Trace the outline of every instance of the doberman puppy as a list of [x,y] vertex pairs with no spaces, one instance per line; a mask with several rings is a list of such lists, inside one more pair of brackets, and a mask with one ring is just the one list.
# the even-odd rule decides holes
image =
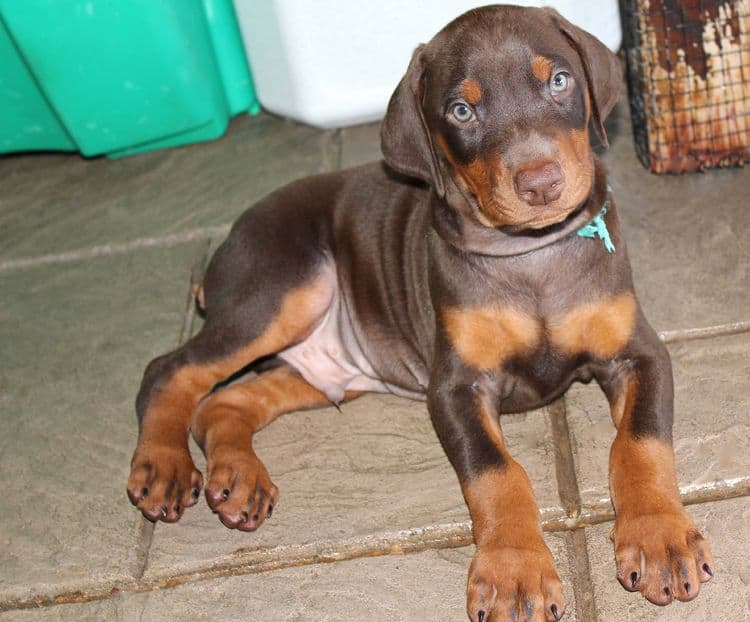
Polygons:
[[[618,59],[598,41],[550,9],[491,6],[464,13],[416,51],[392,98],[382,128],[383,162],[299,180],[275,192],[244,213],[210,262],[200,297],[206,313],[202,330],[182,347],[149,363],[136,402],[140,431],[127,490],[131,499],[149,520],[176,521],[198,498],[202,480],[187,451],[190,430],[207,456],[206,500],[227,527],[252,532],[273,512],[279,493],[252,447],[253,434],[283,413],[338,403],[372,390],[425,400],[437,434],[457,474],[472,518],[476,552],[469,571],[467,608],[470,620],[559,620],[566,609],[560,581],[542,534],[539,514],[527,475],[505,447],[499,415],[538,408],[560,396],[573,381],[597,380],[608,399],[617,432],[610,455],[610,481],[616,518],[613,534],[618,580],[656,604],[692,600],[713,573],[711,551],[680,503],[671,441],[673,389],[669,356],[636,301],[625,245],[604,171],[588,144],[591,125],[606,145],[603,121],[615,104],[621,82]],[[222,382],[254,362],[257,372],[230,383]],[[575,234],[589,224],[595,238]]]

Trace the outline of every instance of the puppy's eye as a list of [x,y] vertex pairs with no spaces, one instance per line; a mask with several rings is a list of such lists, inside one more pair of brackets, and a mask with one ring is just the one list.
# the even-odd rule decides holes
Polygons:
[[460,123],[466,123],[473,119],[474,113],[471,107],[467,104],[463,102],[458,102],[451,107],[450,112],[454,119]]
[[566,72],[562,71],[555,74],[550,81],[550,90],[553,95],[561,95],[568,91],[572,82],[572,77]]

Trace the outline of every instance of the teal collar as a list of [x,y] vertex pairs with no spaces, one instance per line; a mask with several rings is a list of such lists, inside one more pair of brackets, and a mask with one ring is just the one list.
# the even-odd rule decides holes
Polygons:
[[604,218],[610,206],[610,197],[612,189],[608,184],[607,189],[607,196],[600,211],[591,222],[575,232],[577,236],[588,238],[598,238],[602,241],[607,252],[611,253],[615,253],[615,247],[612,241]]

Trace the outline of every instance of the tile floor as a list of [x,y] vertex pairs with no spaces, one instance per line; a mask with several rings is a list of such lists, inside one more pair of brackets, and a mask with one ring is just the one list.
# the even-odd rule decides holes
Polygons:
[[[0,616],[4,620],[464,620],[464,585],[472,550],[468,518],[455,477],[437,442],[424,406],[390,396],[371,395],[341,408],[286,416],[258,436],[257,449],[283,494],[274,518],[254,535],[226,530],[202,502],[176,525],[152,525],[141,518],[125,497],[125,483],[136,434],[133,402],[143,368],[149,359],[181,342],[198,326],[190,302],[191,282],[231,222],[248,205],[282,183],[307,174],[356,164],[379,156],[376,124],[327,133],[263,115],[235,119],[225,137],[215,142],[113,161],[58,154],[14,156],[0,159],[0,478],[4,491],[0,514]],[[598,388],[578,385],[550,409],[508,417],[504,424],[510,448],[530,474],[542,512],[546,536],[567,589],[568,621],[653,620],[750,621],[750,208],[750,170],[725,170],[683,177],[655,177],[635,160],[626,105],[621,102],[609,124],[611,148],[604,156],[624,222],[640,298],[653,324],[669,343],[676,379],[675,447],[683,496],[701,529],[713,542],[719,573],[694,602],[658,608],[623,590],[615,581],[606,467],[613,426]]]

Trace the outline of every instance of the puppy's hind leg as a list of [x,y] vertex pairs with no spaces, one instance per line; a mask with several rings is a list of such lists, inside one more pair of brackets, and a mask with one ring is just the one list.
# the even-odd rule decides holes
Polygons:
[[[334,301],[337,288],[335,268],[310,231],[310,223],[299,219],[290,223],[284,217],[284,209],[263,209],[259,207],[249,211],[218,250],[209,267],[204,285],[206,321],[201,331],[183,346],[152,361],[146,369],[136,403],[139,426],[138,443],[132,459],[128,490],[129,498],[149,520],[178,521],[186,507],[197,502],[203,479],[191,460],[188,446],[188,434],[191,418],[199,402],[213,387],[260,358],[273,354],[303,340],[309,335]],[[289,236],[294,238],[295,246],[289,247]]]
[[286,363],[277,367],[213,393],[198,406],[191,425],[192,432],[207,457],[207,472],[206,499],[225,526],[253,532],[270,516],[278,499],[278,489],[272,482],[265,467],[255,453],[251,443],[254,434],[284,413],[329,405],[329,401],[323,393],[305,381],[299,373]]

